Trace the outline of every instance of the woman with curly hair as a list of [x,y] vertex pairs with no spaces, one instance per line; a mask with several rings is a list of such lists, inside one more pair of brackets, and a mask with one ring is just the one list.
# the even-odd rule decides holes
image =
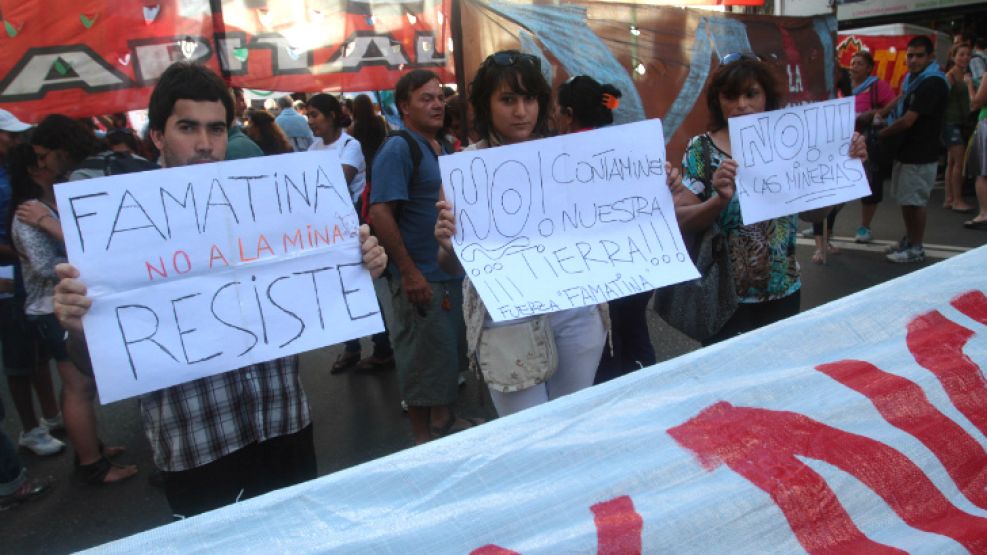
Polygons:
[[[674,191],[676,215],[683,232],[699,235],[715,223],[726,237],[739,304],[734,314],[718,332],[704,342],[708,345],[764,326],[796,314],[800,311],[800,271],[796,256],[797,214],[790,215],[748,225],[742,223],[739,201],[735,195],[738,163],[733,159],[727,122],[729,118],[779,109],[783,106],[779,83],[772,68],[755,56],[747,54],[730,54],[722,59],[707,89],[707,105],[710,116],[709,131],[689,140],[683,160],[683,188]],[[860,133],[854,133],[850,150],[852,156],[866,159],[866,145]]]

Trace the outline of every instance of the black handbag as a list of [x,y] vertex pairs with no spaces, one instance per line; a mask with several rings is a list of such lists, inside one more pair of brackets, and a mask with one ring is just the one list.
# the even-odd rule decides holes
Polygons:
[[[690,253],[700,275],[697,279],[675,284],[658,289],[655,294],[654,309],[665,322],[695,340],[702,342],[716,334],[733,315],[738,305],[738,298],[731,265],[727,238],[715,223],[699,236]],[[710,178],[710,153],[709,138],[702,139],[704,170],[707,174],[703,179],[707,191],[711,191]]]

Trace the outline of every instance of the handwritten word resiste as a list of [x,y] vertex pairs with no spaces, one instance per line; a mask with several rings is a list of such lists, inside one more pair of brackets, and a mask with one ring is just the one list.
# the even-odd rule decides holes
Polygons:
[[744,223],[748,224],[816,208],[828,206],[870,194],[865,172],[860,161],[849,157],[849,149],[854,129],[854,107],[852,98],[848,98],[791,107],[781,110],[732,118],[729,122],[731,149],[738,162],[737,191]]
[[664,143],[659,120],[655,120],[496,148],[477,150],[440,158],[446,198],[453,202],[458,230],[453,242],[455,250],[494,319],[499,321],[600,303],[692,277],[694,269],[683,246],[666,182]]
[[68,183],[56,188],[59,205],[63,207],[65,236],[70,261],[77,265],[94,301],[84,325],[102,402],[112,401],[380,331],[383,327],[371,279],[361,263],[357,220],[336,154],[323,151],[191,166]]

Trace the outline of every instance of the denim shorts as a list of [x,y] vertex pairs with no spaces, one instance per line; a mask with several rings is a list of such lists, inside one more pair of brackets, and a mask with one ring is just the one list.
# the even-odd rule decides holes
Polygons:
[[943,133],[943,139],[947,148],[952,146],[961,145],[965,146],[967,142],[964,136],[964,128],[963,124],[953,123],[944,124]]

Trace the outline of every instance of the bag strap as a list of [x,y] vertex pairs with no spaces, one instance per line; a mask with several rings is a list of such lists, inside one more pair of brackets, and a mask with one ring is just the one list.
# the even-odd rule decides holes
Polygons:
[[711,163],[711,147],[712,139],[708,134],[704,134],[701,143],[701,151],[703,170],[702,181],[704,185],[705,197],[704,201],[712,196]]

